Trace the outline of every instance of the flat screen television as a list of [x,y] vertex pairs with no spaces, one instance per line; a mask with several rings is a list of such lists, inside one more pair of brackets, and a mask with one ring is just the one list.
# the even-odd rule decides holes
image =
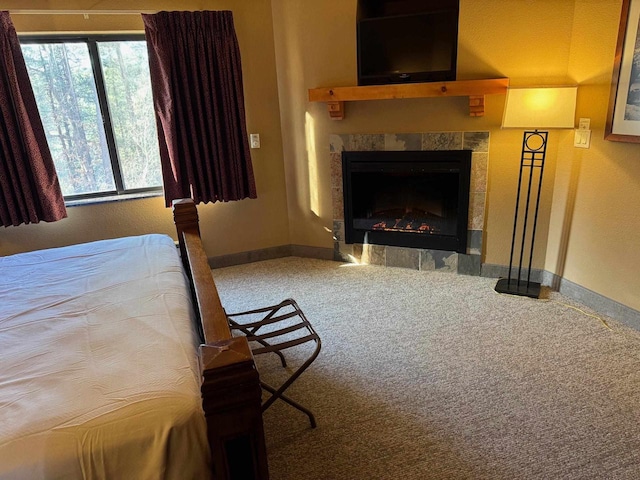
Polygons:
[[451,81],[456,79],[457,40],[458,34],[458,10],[452,8],[421,13],[367,18],[360,18],[357,24],[358,66],[358,85],[368,85],[415,82]]

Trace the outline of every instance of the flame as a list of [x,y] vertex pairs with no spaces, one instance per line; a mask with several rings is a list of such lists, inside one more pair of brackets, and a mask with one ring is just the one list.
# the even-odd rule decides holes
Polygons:
[[417,228],[413,227],[413,222],[409,221],[404,227],[401,223],[402,219],[397,219],[392,227],[387,226],[387,222],[383,221],[377,223],[372,226],[372,230],[385,231],[392,231],[420,233],[435,234],[440,232],[436,227],[433,227],[426,223],[423,223],[419,226]]

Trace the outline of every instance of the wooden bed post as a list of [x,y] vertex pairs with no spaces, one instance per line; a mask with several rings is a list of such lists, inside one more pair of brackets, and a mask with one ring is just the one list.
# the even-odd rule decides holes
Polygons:
[[261,407],[262,392],[258,375],[248,343],[240,338],[200,346],[201,370],[203,374],[202,394],[203,398],[203,407],[206,417],[215,478],[243,479],[268,479],[268,472]]
[[200,237],[199,220],[197,209],[192,199],[179,199],[172,202],[174,221],[175,226],[177,231],[177,235],[181,254],[183,259],[183,263],[186,261],[185,242],[184,243],[183,233],[190,230],[196,232]]
[[225,312],[222,306],[201,241],[196,207],[192,199],[182,199],[173,201],[174,221],[176,226],[182,259],[189,276],[195,304],[200,321],[204,342],[199,349],[199,356],[202,379],[201,389],[203,410],[207,421],[208,438],[212,457],[214,479],[261,480],[269,478],[261,408],[261,388],[259,378],[247,340],[243,337],[232,337]]

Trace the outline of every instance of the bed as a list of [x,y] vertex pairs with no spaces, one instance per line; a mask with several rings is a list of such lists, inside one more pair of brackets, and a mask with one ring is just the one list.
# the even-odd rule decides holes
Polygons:
[[261,393],[258,376],[246,338],[232,338],[200,240],[196,207],[191,200],[178,200],[173,205],[180,255],[172,238],[164,235],[147,235],[94,242],[0,258],[0,478],[173,478],[268,479],[260,403]]

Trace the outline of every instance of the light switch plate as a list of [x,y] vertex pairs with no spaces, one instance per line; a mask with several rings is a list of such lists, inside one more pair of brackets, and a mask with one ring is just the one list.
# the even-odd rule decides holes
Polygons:
[[255,149],[259,149],[260,147],[260,135],[256,133],[254,134],[250,134],[250,148]]
[[584,148],[586,149],[590,147],[591,130],[585,129],[576,129],[574,137],[574,147],[580,148]]

